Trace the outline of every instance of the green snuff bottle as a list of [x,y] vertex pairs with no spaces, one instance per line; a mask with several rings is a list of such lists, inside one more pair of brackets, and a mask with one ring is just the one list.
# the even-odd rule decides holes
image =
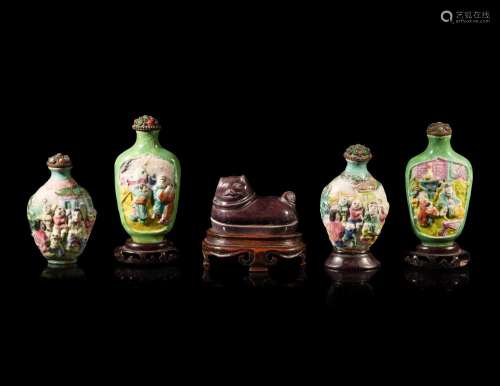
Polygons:
[[136,132],[136,141],[132,146],[117,157],[114,167],[115,189],[117,204],[122,226],[131,238],[131,242],[138,244],[153,244],[163,242],[165,236],[174,226],[178,207],[181,170],[180,164],[176,156],[160,144],[159,135],[162,128],[157,119],[151,116],[145,115],[135,119],[132,127]]
[[416,266],[425,266],[429,265],[456,268],[465,266],[469,260],[468,253],[460,248],[456,242],[464,228],[470,201],[473,178],[473,172],[471,164],[465,157],[454,151],[451,145],[452,129],[447,123],[437,122],[428,126],[427,130],[428,144],[426,149],[418,155],[410,159],[406,167],[405,175],[406,193],[409,213],[413,231],[421,243],[416,250],[407,255],[407,262]]

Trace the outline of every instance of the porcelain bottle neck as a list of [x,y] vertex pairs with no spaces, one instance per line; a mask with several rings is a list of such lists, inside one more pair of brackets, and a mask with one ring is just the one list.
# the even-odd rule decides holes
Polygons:
[[371,175],[370,174],[367,168],[367,163],[369,162],[356,162],[349,160],[347,160],[347,164],[344,172],[349,175],[362,178],[366,178]]
[[428,135],[428,145],[425,152],[432,156],[438,156],[442,155],[444,156],[448,155],[453,152],[451,145],[451,135],[447,136],[436,136]]
[[71,167],[67,167],[69,168],[50,168],[48,169],[52,172],[51,173],[50,179],[57,180],[62,180],[71,179]]
[[146,132],[142,131],[136,131],[136,141],[134,145],[134,147],[144,148],[147,147],[160,147],[159,138],[159,130],[155,130],[155,131]]

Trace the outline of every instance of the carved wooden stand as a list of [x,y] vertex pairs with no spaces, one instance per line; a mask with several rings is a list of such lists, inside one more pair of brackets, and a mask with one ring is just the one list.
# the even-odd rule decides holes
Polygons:
[[433,269],[441,269],[439,268],[449,269],[462,268],[468,265],[470,258],[470,254],[464,250],[456,243],[448,247],[429,247],[421,244],[417,246],[415,251],[411,251],[405,258],[405,261],[412,266]]
[[325,262],[325,268],[332,270],[345,271],[349,271],[372,270],[380,267],[380,263],[369,251],[363,252],[350,253],[346,252],[334,251],[330,255]]
[[153,243],[145,244],[133,242],[131,239],[127,239],[125,245],[115,248],[114,253],[115,258],[121,263],[139,265],[169,264],[177,261],[180,253],[170,240],[165,240],[159,243]]
[[210,260],[213,259],[223,262],[232,261],[244,266],[249,267],[250,272],[263,272],[268,271],[268,268],[274,266],[281,260],[299,259],[302,266],[305,264],[305,245],[302,240],[301,233],[281,234],[242,234],[228,233],[220,234],[209,228],[207,232],[207,237],[203,240],[202,247],[204,259],[204,268],[208,269],[210,265]]

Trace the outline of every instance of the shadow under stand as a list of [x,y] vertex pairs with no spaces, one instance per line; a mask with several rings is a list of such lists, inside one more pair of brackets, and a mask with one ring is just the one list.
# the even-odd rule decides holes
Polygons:
[[410,288],[414,288],[420,290],[435,290],[447,292],[452,292],[460,288],[464,288],[468,286],[470,282],[470,275],[469,268],[465,267],[460,269],[446,270],[433,270],[421,269],[414,267],[407,267],[404,273],[405,280]]
[[132,127],[136,132],[136,141],[134,145],[119,156],[115,163],[115,188],[118,208],[122,225],[130,237],[123,246],[117,247],[114,252],[115,257],[120,263],[142,265],[165,264],[173,263],[179,256],[179,252],[172,242],[165,239],[165,235],[174,227],[178,204],[180,184],[180,164],[175,155],[161,146],[158,139],[161,127],[158,121],[150,116],[143,116],[136,119]]
[[329,269],[324,269],[331,282],[327,295],[327,303],[330,307],[334,308],[340,305],[345,304],[355,308],[359,306],[359,301],[370,300],[375,296],[373,287],[370,282],[379,269],[375,268],[376,269],[352,271],[347,270],[343,271],[336,271]]
[[258,197],[249,184],[245,176],[234,176],[230,177],[221,177],[213,201],[211,216],[212,227],[207,231],[207,235],[201,244],[204,258],[204,268],[208,269],[211,263],[216,262],[234,264],[248,267],[251,272],[267,271],[270,267],[274,267],[281,261],[298,260],[300,265],[305,265],[305,245],[302,240],[302,235],[297,231],[298,225],[298,220],[295,208],[295,193],[286,191],[281,197]]
[[182,276],[180,267],[171,265],[165,266],[130,266],[120,265],[115,268],[113,272],[113,278],[122,283],[140,284],[143,283],[180,283]]
[[307,277],[304,268],[298,265],[292,266],[271,267],[268,271],[255,271],[245,270],[240,267],[236,266],[228,267],[226,264],[214,266],[209,270],[204,270],[202,278],[204,283],[208,285],[217,287],[221,286],[226,287],[271,287],[294,288],[304,286]]

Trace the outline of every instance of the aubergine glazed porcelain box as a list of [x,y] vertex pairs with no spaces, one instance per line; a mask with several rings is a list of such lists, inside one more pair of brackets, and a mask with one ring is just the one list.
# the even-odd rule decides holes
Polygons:
[[462,233],[465,223],[471,195],[473,176],[472,166],[468,160],[454,151],[451,145],[452,129],[447,123],[436,122],[427,127],[428,146],[424,151],[411,159],[406,166],[405,179],[408,208],[413,231],[421,243],[406,256],[406,261],[413,266],[435,268],[458,268],[466,266],[470,259],[469,253],[461,248],[455,241]]
[[207,230],[207,235],[202,244],[202,248],[204,259],[204,266],[207,270],[212,262],[234,263],[247,267],[253,272],[265,271],[280,266],[288,266],[297,263],[302,266],[305,260],[305,245],[298,230],[298,219],[296,209],[296,198],[294,192],[288,191],[279,196],[258,196],[251,187],[246,176],[237,176],[221,177],[218,184],[213,201],[211,213],[211,228]]
[[142,265],[172,263],[178,256],[178,251],[171,241],[164,238],[174,226],[179,200],[179,196],[181,169],[179,161],[175,155],[160,144],[159,135],[162,128],[157,119],[145,114],[135,120],[132,127],[136,133],[136,141],[131,147],[118,156],[114,165],[116,199],[122,226],[130,237],[124,245],[115,249],[115,257],[119,262]]

